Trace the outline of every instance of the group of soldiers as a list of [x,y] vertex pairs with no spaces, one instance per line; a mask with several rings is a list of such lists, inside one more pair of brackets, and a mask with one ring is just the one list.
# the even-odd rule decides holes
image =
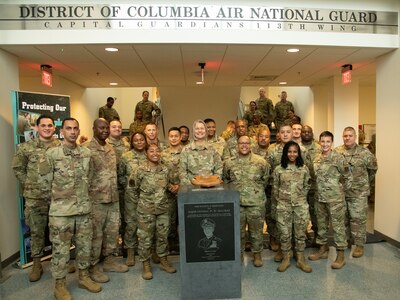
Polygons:
[[[43,255],[45,227],[49,225],[51,242],[53,246],[52,273],[56,281],[54,293],[57,299],[72,299],[66,285],[66,276],[70,268],[70,244],[76,245],[76,265],[79,270],[79,286],[95,293],[101,291],[101,284],[110,280],[106,272],[128,272],[128,266],[135,266],[135,253],[139,252],[139,259],[143,265],[142,278],[152,279],[150,258],[168,273],[176,272],[167,259],[169,248],[176,248],[178,242],[177,223],[177,194],[181,185],[188,185],[196,175],[217,175],[226,182],[234,184],[240,194],[241,252],[242,260],[246,242],[250,240],[254,266],[262,267],[263,227],[266,222],[270,239],[270,248],[278,253],[274,259],[280,263],[277,271],[285,271],[290,265],[290,250],[294,231],[296,265],[305,272],[311,272],[311,268],[304,260],[304,244],[309,218],[320,250],[308,256],[311,261],[326,257],[329,250],[327,236],[329,226],[333,227],[337,257],[331,268],[341,268],[344,264],[343,252],[348,242],[355,245],[352,255],[357,258],[363,255],[366,231],[367,198],[377,167],[376,159],[368,150],[356,144],[356,134],[354,128],[346,127],[343,133],[344,144],[332,151],[333,135],[328,132],[321,134],[319,143],[314,140],[312,128],[308,125],[280,123],[277,118],[268,120],[280,124],[277,143],[270,145],[271,132],[268,127],[249,127],[245,119],[228,122],[227,128],[219,137],[216,133],[216,122],[210,118],[195,121],[193,125],[193,141],[189,139],[189,127],[183,126],[169,128],[167,144],[159,139],[157,127],[152,121],[161,111],[149,101],[146,90],[135,111],[142,111],[144,125],[132,132],[128,139],[122,138],[122,123],[115,118],[108,121],[101,117],[93,122],[93,139],[78,145],[79,123],[74,117],[63,120],[61,131],[64,141],[56,140],[54,121],[50,116],[40,116],[37,121],[38,138],[19,145],[12,164],[16,175],[21,183],[25,200],[25,220],[31,231],[32,271],[29,276],[30,281],[38,281],[44,271],[40,262]],[[116,258],[118,240],[121,236],[127,253],[126,263],[122,265]],[[303,188],[293,188],[298,181],[301,168]],[[293,218],[300,212],[299,223]],[[298,164],[298,157],[302,158],[304,164]],[[287,101],[282,93],[281,100]]]

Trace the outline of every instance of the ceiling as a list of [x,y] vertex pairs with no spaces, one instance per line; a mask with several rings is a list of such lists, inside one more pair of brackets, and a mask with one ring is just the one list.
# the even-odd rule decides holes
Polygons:
[[[19,57],[20,77],[35,77],[40,76],[40,64],[47,64],[53,66],[53,75],[63,77],[84,87],[109,87],[111,82],[117,82],[119,87],[168,86],[184,87],[195,86],[197,81],[201,80],[199,62],[206,62],[205,71],[205,86],[278,86],[280,82],[285,81],[288,86],[309,86],[322,83],[332,76],[340,76],[341,66],[345,64],[353,64],[353,78],[358,78],[360,83],[364,85],[375,85],[375,61],[377,57],[394,49],[383,48],[335,47],[250,45],[200,44],[129,44],[107,45],[69,45],[58,45],[0,46],[4,50]],[[301,52],[289,54],[286,50],[294,47],[299,48]],[[118,47],[118,52],[106,52],[104,47]]]

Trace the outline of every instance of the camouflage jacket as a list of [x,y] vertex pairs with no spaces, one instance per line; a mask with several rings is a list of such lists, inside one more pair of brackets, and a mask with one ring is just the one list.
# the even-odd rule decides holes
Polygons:
[[258,132],[262,129],[267,129],[269,130],[268,126],[265,124],[262,123],[258,125],[253,125],[248,128],[248,136],[252,138],[255,138],[258,134]]
[[265,124],[271,124],[274,120],[275,116],[274,107],[272,100],[268,98],[259,98],[255,100],[257,106],[257,110],[261,112],[262,117],[261,121]]
[[115,152],[116,155],[117,167],[121,158],[124,153],[129,151],[130,150],[130,146],[128,142],[122,137],[119,140],[113,139],[109,137],[106,141],[108,143],[112,146]]
[[290,110],[294,111],[294,109],[293,104],[289,101],[284,101],[286,102],[279,101],[275,106],[275,121],[277,129],[279,130],[279,126],[281,126],[285,121],[287,119],[288,113]]
[[41,165],[41,173],[47,176],[51,184],[51,201],[49,213],[50,216],[68,216],[88,214],[91,210],[91,200],[89,199],[88,188],[91,177],[91,155],[90,150],[85,147],[78,145],[74,148],[70,148],[64,145],[49,149],[46,154],[46,158],[47,164]]
[[126,188],[128,184],[128,180],[131,175],[136,168],[138,167],[139,163],[146,160],[146,156],[144,151],[142,152],[138,152],[133,149],[131,149],[131,150],[123,154],[119,163],[118,170],[118,175],[117,173],[119,185],[120,184],[123,188]]
[[153,111],[155,111],[155,118],[159,117],[161,115],[161,111],[159,107],[153,102],[149,100],[143,101],[145,100],[142,100],[136,104],[135,112],[138,110],[142,111],[143,115],[143,121],[147,123],[151,122],[153,117],[152,114]]
[[117,182],[117,170],[116,155],[112,146],[107,143],[103,146],[99,144],[97,140],[94,137],[90,142],[84,145],[91,151],[91,153],[93,180],[91,180],[89,187],[89,194],[90,198],[93,203],[110,203],[119,201]]
[[252,126],[253,124],[253,118],[256,111],[253,113],[252,111],[248,110],[244,112],[243,119],[247,121],[248,127]]
[[129,131],[129,136],[131,137],[133,133],[138,132],[144,132],[145,127],[148,122],[136,120],[130,124]]
[[154,168],[147,162],[142,162],[129,179],[129,185],[138,192],[139,198],[137,209],[140,213],[158,214],[167,212],[169,208],[169,203],[167,195],[167,191],[170,186],[170,180],[168,168],[165,165],[161,164]]
[[353,148],[347,149],[342,145],[334,149],[344,157],[346,164],[347,164],[352,175],[352,184],[351,188],[346,191],[346,197],[367,197],[370,193],[370,184],[374,179],[378,168],[377,161],[374,155],[367,149],[357,144]]
[[316,178],[317,198],[319,202],[328,202],[326,203],[344,201],[344,192],[350,188],[352,179],[349,169],[342,155],[335,152],[331,151],[327,157],[323,156],[322,153],[318,154],[314,160],[314,170]]
[[169,147],[163,150],[161,154],[161,161],[168,169],[170,173],[171,180],[173,184],[180,184],[179,173],[180,155],[182,151],[183,146],[180,146],[178,150],[173,150],[173,149]]
[[109,123],[114,119],[120,119],[119,116],[118,112],[113,108],[111,107],[110,109],[107,105],[103,105],[105,106],[99,108],[99,118],[103,118],[107,120]]
[[47,178],[40,175],[39,169],[41,163],[46,162],[46,158],[45,154],[48,149],[58,146],[62,143],[58,140],[54,140],[49,143],[45,143],[38,138],[26,142],[17,146],[17,150],[12,161],[12,167],[17,178],[20,182],[22,187],[24,197],[38,199],[50,199],[51,193],[51,188]]
[[[236,134],[230,138],[225,145],[222,157],[223,161],[233,158],[237,156],[237,142],[238,138]],[[250,139],[251,145],[251,147],[255,146],[256,142],[255,143],[254,139]]]
[[298,167],[294,164],[288,164],[288,167],[285,169],[280,165],[275,168],[273,175],[273,188],[272,192],[278,204],[283,203],[291,204],[291,206],[299,206],[307,203],[307,194],[310,188],[310,178],[309,171],[306,165]]
[[247,157],[242,157],[232,158],[224,163],[224,178],[233,183],[240,194],[240,202],[242,206],[259,206],[263,205],[266,199],[265,193],[264,191],[270,175],[270,165],[259,155],[250,153]]
[[214,148],[208,144],[206,144],[203,146],[197,146],[194,141],[190,143],[190,144],[184,147],[181,153],[180,159],[179,174],[181,184],[186,185],[190,185],[193,178],[198,175],[208,176],[211,175],[216,175],[222,178],[223,167],[220,155],[216,152]]
[[268,151],[269,147],[265,149],[260,147],[258,144],[255,144],[255,145],[251,147],[251,152],[255,154],[259,155],[265,159],[266,160],[267,160],[269,166],[268,157]]
[[212,139],[206,141],[218,152],[218,153],[222,158],[224,148],[226,144],[226,142],[222,137],[218,137],[216,134]]

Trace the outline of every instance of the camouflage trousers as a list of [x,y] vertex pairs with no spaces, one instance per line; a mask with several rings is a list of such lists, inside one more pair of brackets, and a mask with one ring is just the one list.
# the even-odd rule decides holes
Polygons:
[[318,224],[316,208],[316,201],[317,203],[316,196],[316,189],[313,187],[312,186],[307,195],[307,201],[309,205],[310,218],[312,226],[311,228],[314,232],[315,236],[317,236],[318,232]]
[[124,201],[125,205],[123,215],[124,213],[124,219],[126,224],[124,238],[124,247],[128,249],[129,248],[138,248],[138,242],[137,231],[138,227],[137,212],[138,196],[132,189],[128,187],[125,193],[124,197]]
[[303,205],[293,206],[289,203],[284,203],[278,202],[276,209],[276,219],[280,237],[281,247],[282,251],[291,251],[292,232],[294,229],[295,247],[296,252],[304,252],[305,247],[306,233],[307,227],[309,220],[309,208],[308,203],[304,203]]
[[25,211],[24,209],[25,223],[30,227],[31,239],[31,258],[38,258],[43,256],[43,250],[45,246],[45,233],[46,227],[48,223],[48,216],[50,199],[39,199],[25,198]]
[[70,258],[70,251],[71,241],[75,233],[76,257],[76,265],[80,271],[88,268],[90,264],[90,255],[92,240],[92,222],[90,214],[85,215],[81,215],[61,217],[51,216],[49,218],[50,240],[52,243],[52,274],[55,279],[60,279],[66,277],[68,270],[68,265]]
[[119,202],[120,220],[120,227],[119,232],[122,237],[124,237],[125,229],[126,225],[124,213],[125,209],[125,202],[124,197],[125,193],[124,189],[120,189],[119,187],[118,191],[119,197]]
[[271,191],[272,187],[268,185],[266,191],[265,189],[267,199],[265,203],[265,221],[267,225],[267,230],[269,235],[275,238],[278,238],[278,234],[276,224],[275,215],[273,218],[272,211],[272,203],[273,199],[272,198]]
[[327,203],[315,201],[315,207],[317,216],[318,226],[318,236],[316,242],[320,245],[328,245],[328,235],[331,223],[333,231],[333,236],[336,249],[341,250],[345,250],[347,246],[345,224],[346,205],[344,200],[337,202],[338,201]]
[[364,197],[350,198],[346,197],[346,203],[347,207],[346,216],[346,233],[347,239],[352,241],[356,245],[363,246],[366,240],[366,227],[368,207],[368,198]]
[[169,217],[170,221],[168,238],[171,239],[176,240],[178,237],[178,219],[177,196],[176,194],[168,193],[169,207]]
[[154,240],[156,247],[156,252],[159,257],[163,257],[169,255],[168,248],[169,217],[168,211],[164,213],[155,215],[155,214],[142,213],[138,211],[137,215],[138,217],[138,233],[139,245],[138,249],[140,261],[144,261],[149,260],[152,252],[152,246]]
[[251,249],[252,253],[260,253],[263,249],[263,229],[265,214],[265,206],[264,204],[261,206],[240,206],[240,221],[241,243],[241,252],[244,252],[245,248],[246,236],[246,224],[250,233]]
[[119,231],[120,221],[119,202],[115,202],[111,203],[92,203],[92,210],[91,214],[93,222],[93,235],[92,240],[91,261],[91,265],[95,265],[99,262],[101,254],[105,257],[116,253]]

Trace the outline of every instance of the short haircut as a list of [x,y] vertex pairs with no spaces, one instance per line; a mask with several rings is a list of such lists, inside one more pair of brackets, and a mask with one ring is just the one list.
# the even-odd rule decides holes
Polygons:
[[143,132],[139,131],[135,131],[131,136],[130,141],[130,149],[133,149],[134,148],[133,143],[133,137],[138,134],[142,136],[144,140],[145,144],[147,144],[145,134]]
[[290,124],[286,124],[284,123],[279,127],[278,132],[280,132],[280,130],[284,127],[290,127],[288,128],[292,129],[292,126]]
[[107,102],[114,101],[116,100],[112,97],[108,97],[107,100]]
[[332,141],[334,141],[334,135],[329,131],[324,131],[320,134],[319,139],[320,141],[322,137],[331,137]]
[[158,145],[153,143],[149,144],[146,143],[145,147],[145,151],[147,152],[149,148],[153,146],[156,147],[160,150],[161,150],[159,146]]
[[286,169],[288,165],[289,161],[288,155],[288,151],[291,146],[293,146],[297,147],[298,152],[298,156],[296,159],[295,164],[297,167],[301,167],[305,164],[301,155],[301,150],[299,144],[293,141],[290,141],[286,143],[283,149],[281,161],[281,166]]
[[157,129],[157,125],[155,123],[149,122],[151,123],[147,123],[144,128],[144,129],[148,128],[146,127],[150,125],[152,126],[155,126]]
[[111,122],[116,121],[120,123],[122,126],[122,123],[119,118],[113,118],[110,122],[111,125]]
[[178,131],[180,134],[180,132],[179,128],[175,126],[176,127],[171,127],[168,131],[169,134],[171,131]]
[[206,123],[206,124],[210,122],[217,123],[213,120],[215,119],[210,118],[206,118],[205,120],[204,118],[204,123]]
[[346,131],[353,131],[355,135],[356,133],[356,132],[354,128],[350,126],[344,128],[343,132]]
[[77,122],[79,128],[79,123],[77,119],[70,117],[67,118],[62,121],[62,128],[64,128],[64,125],[66,121],[73,121]]
[[185,125],[183,125],[179,127],[179,131],[183,128],[187,129],[188,131],[189,132],[190,132],[189,128]]
[[145,90],[142,92],[142,97],[144,94],[145,93],[151,94],[148,92],[150,91]]
[[235,125],[239,123],[240,122],[244,122],[245,125],[248,126],[248,123],[246,119],[237,119]]
[[36,121],[36,125],[39,125],[42,119],[50,119],[52,122],[54,126],[55,124],[53,117],[52,117],[48,115],[40,115],[38,119]]

